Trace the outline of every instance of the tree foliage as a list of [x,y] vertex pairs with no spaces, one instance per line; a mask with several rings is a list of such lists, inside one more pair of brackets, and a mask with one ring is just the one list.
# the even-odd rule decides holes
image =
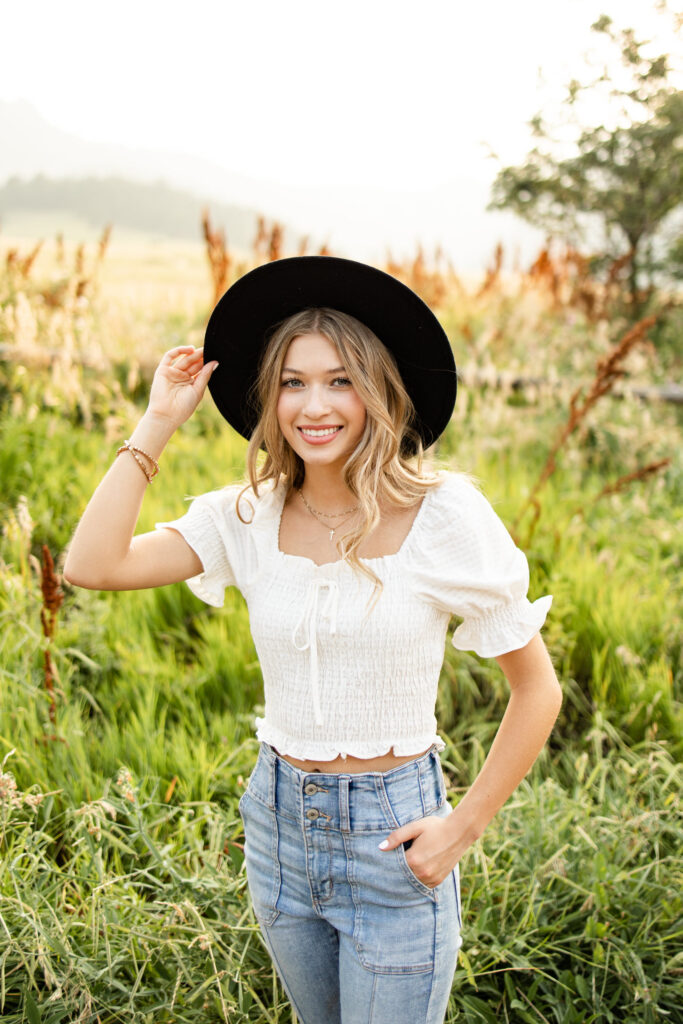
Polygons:
[[615,84],[614,76],[605,69],[597,80],[583,84],[574,79],[568,84],[565,105],[572,110],[582,94],[607,83],[612,98],[621,102],[621,118],[611,127],[604,124],[581,128],[570,155],[558,157],[556,141],[539,113],[530,122],[537,143],[521,166],[501,168],[494,182],[489,209],[509,209],[556,237],[581,245],[591,235],[594,251],[596,228],[601,232],[599,247],[606,263],[623,258],[632,300],[638,306],[638,287],[650,290],[659,279],[683,277],[675,240],[683,212],[683,93],[673,86],[668,56],[644,56],[645,41],[637,40],[633,28],[616,32],[609,17],[603,15],[591,28],[606,35],[618,49],[629,81],[626,87]]

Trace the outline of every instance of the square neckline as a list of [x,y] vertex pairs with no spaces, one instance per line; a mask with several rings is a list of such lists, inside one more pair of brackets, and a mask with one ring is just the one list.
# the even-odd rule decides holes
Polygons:
[[[317,562],[308,556],[289,553],[280,548],[280,531],[285,502],[287,497],[284,486],[281,482],[277,487],[281,492],[278,498],[275,517],[276,522],[275,539],[275,546],[277,555],[282,558],[292,559],[310,564],[316,569],[326,569],[341,564],[349,564],[345,559],[339,558],[321,563]],[[430,488],[423,497],[417,512],[408,531],[397,550],[382,556],[370,557],[359,557],[359,561],[368,564],[376,564],[396,559],[403,553],[414,536],[419,523],[423,517],[425,507],[431,495],[439,490],[443,481],[436,487]]]

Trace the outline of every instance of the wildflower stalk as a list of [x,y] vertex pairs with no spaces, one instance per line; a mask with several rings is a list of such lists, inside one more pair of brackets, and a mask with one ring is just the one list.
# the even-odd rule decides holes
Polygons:
[[42,548],[41,577],[41,588],[43,599],[43,605],[41,609],[41,623],[46,642],[44,652],[44,680],[49,699],[49,716],[53,726],[56,722],[56,702],[54,686],[54,681],[57,675],[51,656],[50,645],[56,630],[58,612],[62,604],[64,595],[60,585],[60,580],[54,569],[54,563],[48,547],[44,544]]
[[[606,485],[592,500],[593,504],[607,496],[621,492],[633,482],[644,479],[670,466],[672,462],[671,458],[665,458],[647,464],[628,474],[623,475],[611,483]],[[579,507],[576,514],[582,514],[584,508]]]
[[268,260],[272,262],[282,258],[283,248],[284,230],[280,222],[274,221],[272,225],[268,246]]
[[[253,258],[256,265],[277,260],[283,257],[284,231],[284,225],[274,220],[269,227],[264,215],[259,215],[257,219],[257,229],[252,245]],[[308,236],[300,240],[299,251],[300,256],[304,256],[308,243]]]
[[205,210],[202,217],[202,227],[213,284],[213,305],[214,307],[226,289],[229,270],[232,258],[228,250],[225,233],[223,230],[213,228],[210,221],[209,211]]
[[540,516],[541,506],[537,496],[557,468],[557,456],[597,402],[612,390],[617,381],[625,375],[624,361],[635,346],[646,340],[647,332],[657,321],[657,315],[650,315],[635,323],[596,365],[595,376],[588,392],[584,395],[582,384],[571,395],[567,420],[558,432],[544,465],[529,495],[521,508],[513,525],[515,531],[527,511],[532,505],[536,512],[527,542],[531,536]]

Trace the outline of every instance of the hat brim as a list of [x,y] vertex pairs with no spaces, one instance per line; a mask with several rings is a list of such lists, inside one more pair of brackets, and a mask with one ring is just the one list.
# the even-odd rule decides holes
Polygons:
[[348,313],[369,327],[393,354],[417,415],[415,426],[427,448],[444,430],[452,415],[457,389],[456,367],[450,343],[437,318],[416,293],[392,276],[366,264],[335,257],[305,256],[277,260],[257,268],[236,281],[216,304],[207,327],[204,346],[204,362],[218,360],[219,365],[210,378],[209,390],[221,414],[247,440],[256,426],[258,414],[252,403],[260,359],[270,331],[278,322],[306,308],[326,307]]

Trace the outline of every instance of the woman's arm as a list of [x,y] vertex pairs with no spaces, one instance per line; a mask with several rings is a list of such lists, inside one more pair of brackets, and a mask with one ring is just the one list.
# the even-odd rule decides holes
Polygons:
[[391,849],[411,838],[415,840],[406,855],[411,870],[428,886],[433,887],[442,881],[485,828],[530,769],[548,737],[561,707],[561,690],[551,661],[541,637],[538,633],[525,647],[499,656],[497,660],[512,689],[505,713],[483,766],[467,793],[447,818],[429,816],[401,827],[390,834],[383,849]]
[[[64,578],[72,584],[92,589],[126,590],[158,586],[189,578],[203,570],[199,558],[177,531],[164,530],[133,537],[148,480],[130,452],[124,452],[116,458],[87,505],[70,545],[64,569]],[[130,438],[131,443],[158,459],[173,433],[192,413],[201,399],[216,362],[203,366],[202,350],[182,345],[167,352],[156,370],[150,394],[149,406]],[[141,456],[142,461],[151,469],[151,464]]]

